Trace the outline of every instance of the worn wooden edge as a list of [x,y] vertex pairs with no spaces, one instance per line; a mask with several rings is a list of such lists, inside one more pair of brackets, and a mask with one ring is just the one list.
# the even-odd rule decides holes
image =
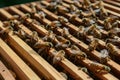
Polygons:
[[[0,55],[2,55],[7,61],[8,63],[9,61],[9,65],[10,63],[13,69],[20,79],[31,80],[40,80],[40,79],[30,68],[29,66],[28,68],[28,65],[24,63],[24,61],[10,48],[1,38],[0,41],[0,45],[1,43],[0,48]],[[11,80],[13,80],[12,78]]]

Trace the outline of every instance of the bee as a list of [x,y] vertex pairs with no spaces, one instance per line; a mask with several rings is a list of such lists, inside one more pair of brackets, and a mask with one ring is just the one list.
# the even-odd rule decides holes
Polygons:
[[100,51],[100,62],[103,63],[108,63],[106,62],[110,60],[110,57],[108,51],[105,49],[104,49]]
[[119,20],[117,20],[112,24],[112,28],[118,28],[119,26]]
[[68,28],[64,27],[62,31],[62,36],[69,36],[70,34]]
[[61,26],[61,23],[58,21],[54,21],[52,22],[47,26],[50,26],[51,31],[52,30],[57,28]]
[[61,75],[67,80],[68,80],[68,77],[66,73],[62,72],[60,72]]
[[50,11],[55,11],[58,7],[57,2],[51,2],[47,7],[47,9],[52,10]]
[[0,34],[5,35],[6,35],[10,32],[14,30],[13,29],[11,26],[6,27],[4,30],[0,30]]
[[59,6],[60,3],[61,5],[63,1],[61,0],[52,0],[52,2],[56,2]]
[[34,48],[38,48],[47,47],[53,47],[53,44],[50,42],[41,42],[39,41],[34,44]]
[[111,71],[109,70],[111,70],[109,66],[104,65],[97,62],[92,62],[88,65],[91,65],[89,66],[93,68],[95,72],[100,73],[107,73]]
[[78,39],[81,35],[82,37],[84,34],[85,29],[84,26],[79,26],[78,28],[77,35]]
[[10,26],[6,27],[4,30],[0,30],[0,38],[1,36],[6,43],[7,41],[7,37],[10,32],[13,31],[13,28]]
[[92,51],[96,49],[98,45],[98,41],[99,43],[98,39],[93,39],[93,40],[89,45],[88,49],[90,50],[88,51]]
[[104,27],[106,30],[110,30],[112,27],[112,26],[108,19],[105,19],[104,22]]
[[92,3],[88,0],[84,0],[82,4],[82,8],[87,9],[91,4]]
[[57,10],[58,12],[63,13],[68,13],[69,11],[70,10],[64,7],[60,8],[62,7],[58,7]]
[[65,58],[64,59],[65,53],[65,51],[63,50],[58,51],[54,56],[53,59],[53,64],[55,64],[59,62],[60,61],[64,60]]
[[99,5],[98,3],[99,7],[104,6],[104,4],[103,0],[99,0]]
[[77,7],[72,4],[70,4],[70,10],[71,12],[75,12],[77,9]]
[[30,42],[31,46],[34,46],[32,45],[39,41],[39,37],[37,32],[35,31],[34,30],[30,36],[26,36],[29,38],[24,41],[28,43]]
[[89,73],[86,67],[80,67],[77,69],[81,70],[86,73],[89,74]]
[[110,53],[114,56],[117,56],[118,55],[118,51],[117,47],[110,43],[108,43],[107,42],[106,47]]
[[80,7],[81,3],[80,5],[80,1],[76,0],[78,1],[74,0],[73,2],[73,6],[74,5],[78,7]]
[[42,57],[44,53],[43,54],[41,53],[44,49],[44,52],[47,52],[52,46],[53,48],[53,44],[50,42],[41,42],[39,41],[34,44],[34,48],[40,49],[38,50],[38,54],[41,54]]
[[108,12],[106,10],[102,5],[100,8],[100,17],[102,18],[106,18],[108,16]]
[[45,41],[53,42],[56,38],[56,35],[52,32],[54,31],[48,31],[48,34],[44,37],[43,38],[44,42]]
[[39,11],[41,12],[38,12],[40,18],[43,19],[44,19],[46,15],[43,11]]
[[31,4],[31,10],[33,14],[37,12],[36,5],[35,4]]
[[22,18],[21,16],[21,21],[22,23],[27,19],[31,17],[32,16],[28,13],[26,13]]
[[108,36],[112,38],[114,38],[116,35],[117,37],[120,32],[120,29],[118,28],[114,28],[108,31]]
[[90,35],[88,34],[92,35],[97,38],[101,38],[102,36],[100,29],[98,29],[96,24],[93,24],[93,25],[89,27],[87,31],[84,33],[86,34]]
[[55,47],[58,48],[66,48],[70,46],[71,44],[71,42],[63,37],[61,36],[56,36],[56,38],[58,41],[56,42],[58,42]]
[[90,7],[89,9],[93,16],[94,17],[96,17],[96,14],[92,8]]
[[18,35],[20,38],[25,39],[26,39],[26,35],[27,35],[24,30],[20,29],[18,31],[14,31],[14,34]]
[[91,24],[91,22],[90,18],[83,18],[82,21],[83,25],[88,26],[92,25]]
[[58,20],[62,23],[68,23],[68,19],[66,19],[66,18],[62,16],[58,16]]
[[79,58],[79,59],[83,59],[87,58],[87,55],[79,49],[76,45],[72,45],[70,51],[71,54],[69,58],[74,58],[74,62],[75,61]]

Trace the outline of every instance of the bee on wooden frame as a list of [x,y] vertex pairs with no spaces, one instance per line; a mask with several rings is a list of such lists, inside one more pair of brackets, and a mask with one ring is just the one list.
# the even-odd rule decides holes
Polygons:
[[110,60],[110,57],[108,51],[105,49],[104,49],[100,51],[100,56],[99,54],[100,58],[100,62],[103,63],[108,63],[106,62]]
[[14,34],[18,35],[18,36],[24,40],[26,39],[27,35],[24,30],[20,28],[18,31],[14,31]]
[[31,10],[32,8],[31,12],[32,11],[31,13],[33,14],[37,12],[36,5],[37,4],[31,4]]
[[69,58],[74,58],[74,62],[78,59],[83,59],[87,58],[87,55],[79,49],[76,45],[72,45],[70,49],[70,52],[71,54]]
[[68,19],[66,19],[66,18],[62,16],[58,16],[58,20],[62,23],[68,23]]
[[12,31],[13,31],[13,28],[10,26],[6,27],[4,30],[0,30],[0,37],[2,37],[6,43],[7,39],[6,39],[8,34]]
[[34,44],[34,48],[40,49],[38,50],[38,54],[40,54],[42,56],[44,56],[44,53],[41,51],[48,52],[48,51],[52,46],[53,48],[53,44],[50,42],[43,42],[39,41]]
[[25,42],[30,43],[31,46],[35,44],[35,43],[39,41],[39,37],[37,32],[35,31],[33,31],[31,35],[27,37],[29,38],[25,40]]
[[61,49],[69,47],[71,44],[71,42],[63,37],[61,36],[56,36],[56,38],[58,41],[57,40],[58,43],[54,46],[57,48]]
[[61,75],[67,80],[68,80],[68,77],[66,73],[64,72],[60,72]]
[[69,34],[69,29],[65,27],[64,27],[62,31],[62,34],[60,35],[67,37],[69,37],[70,33]]
[[55,64],[62,60],[64,60],[65,52],[64,50],[61,50],[59,51],[54,55],[53,60],[53,64]]
[[[56,29],[62,25],[59,21],[52,21],[51,23],[46,26],[46,28],[51,29],[49,30],[53,30]],[[50,27],[49,28],[49,26],[50,26]]]
[[38,14],[41,19],[44,19],[46,15],[43,11],[39,11]]
[[92,51],[96,49],[98,45],[99,42],[98,39],[93,39],[93,40],[89,45],[88,49],[90,50],[88,51]]
[[88,65],[93,68],[96,73],[101,73],[99,74],[106,73],[110,72],[110,70],[111,70],[109,66],[104,65],[97,62],[92,62]]
[[117,56],[119,54],[118,51],[117,47],[110,43],[108,43],[107,42],[106,47],[110,53],[114,56]]
[[48,34],[44,37],[43,38],[44,42],[45,41],[53,42],[56,38],[56,35],[52,32],[54,31],[48,31]]

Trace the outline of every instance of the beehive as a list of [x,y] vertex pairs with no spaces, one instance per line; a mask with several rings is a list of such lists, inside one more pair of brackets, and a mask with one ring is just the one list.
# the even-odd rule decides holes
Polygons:
[[0,80],[67,80],[107,80],[119,80],[120,78],[120,38],[120,1],[118,0],[112,1],[114,0],[99,0],[101,1],[93,0],[75,0],[77,1],[71,0],[57,0],[53,1],[49,0],[39,1],[30,3],[17,5],[3,8],[0,9],[0,60],[1,58],[0,65]]

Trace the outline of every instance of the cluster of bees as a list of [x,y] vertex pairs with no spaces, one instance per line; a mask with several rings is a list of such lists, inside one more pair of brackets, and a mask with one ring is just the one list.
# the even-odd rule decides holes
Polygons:
[[[119,18],[116,16],[109,16],[108,12],[105,9],[103,4],[104,4],[102,0],[98,1],[97,1],[93,4],[88,0],[83,0],[83,2],[81,2],[78,0],[73,0],[73,3],[69,5],[71,6],[69,8],[63,7],[62,9],[58,6],[63,4],[63,1],[61,0],[52,0],[49,5],[45,7],[47,9],[53,12],[55,12],[55,14],[59,14],[60,12],[65,13],[69,13],[73,15],[68,19],[62,16],[58,16],[58,20],[54,21],[53,21],[49,24],[45,26],[43,24],[43,28],[49,30],[46,36],[40,38],[37,32],[35,31],[34,31],[30,34],[28,34],[23,30],[21,28],[16,30],[16,32],[13,28],[13,26],[19,25],[23,23],[24,21],[37,13],[38,14],[40,19],[44,19],[46,16],[46,15],[43,11],[39,11],[36,9],[36,5],[32,4],[31,5],[32,12],[28,14],[21,18],[21,21],[14,20],[6,22],[4,22],[4,25],[9,27],[4,28],[6,29],[0,31],[0,34],[5,34],[11,32],[9,31],[14,31],[14,34],[18,36],[35,49],[37,49],[37,51],[41,56],[45,54],[43,51],[48,53],[51,48],[54,48],[61,51],[55,51],[51,54],[56,54],[52,59],[54,64],[58,62],[59,61],[64,60],[65,52],[64,50],[68,48],[70,48],[70,52],[71,54],[69,58],[71,59],[72,57],[76,62],[79,57],[79,59],[83,59],[87,58],[87,55],[75,45],[72,45],[70,41],[67,39],[65,38],[68,37],[70,34],[69,29],[65,27],[62,28],[62,34],[58,36],[59,35],[54,34],[54,31],[61,27],[63,23],[69,23],[69,21],[73,20],[76,18],[81,18],[82,22],[80,26],[78,28],[77,34],[76,34],[79,39],[79,37],[88,36],[92,36],[94,37],[92,41],[91,39],[89,46],[88,45],[88,50],[91,52],[95,50],[96,50],[99,45],[99,39],[102,39],[106,42],[105,48],[106,46],[106,48],[100,51],[100,62],[104,64],[97,63],[99,62],[93,62],[89,64],[91,65],[89,66],[94,67],[95,71],[101,73],[106,73],[110,71],[110,69],[108,66],[104,65],[110,58],[109,53],[110,53],[115,56],[119,55],[118,54],[117,47],[114,45],[112,44],[119,43],[120,43],[120,39],[118,36],[118,35],[120,32],[118,20]],[[103,39],[103,36],[102,29],[106,30],[109,33],[105,34],[108,35]],[[42,26],[40,24],[35,21],[32,21],[32,23]],[[63,73],[61,71],[61,74],[67,78],[67,76]],[[86,72],[87,72],[87,70],[83,68],[82,69],[80,69]],[[100,23],[101,27],[99,25]],[[43,42],[40,41],[42,40]]]

